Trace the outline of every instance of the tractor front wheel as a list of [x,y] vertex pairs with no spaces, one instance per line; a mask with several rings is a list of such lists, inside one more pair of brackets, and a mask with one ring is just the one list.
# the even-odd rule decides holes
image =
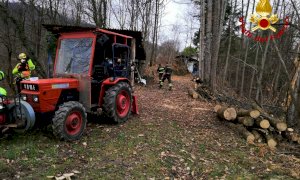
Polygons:
[[69,101],[61,105],[59,108],[55,113],[52,126],[54,135],[61,140],[71,141],[76,140],[81,138],[86,127],[87,119],[87,115],[85,109],[81,103],[73,101]]
[[113,120],[113,122],[118,123],[122,123],[126,121],[129,117],[131,110],[132,99],[131,88],[129,84],[125,82],[121,82],[107,90],[104,99],[104,103],[103,108],[106,115],[109,119]]

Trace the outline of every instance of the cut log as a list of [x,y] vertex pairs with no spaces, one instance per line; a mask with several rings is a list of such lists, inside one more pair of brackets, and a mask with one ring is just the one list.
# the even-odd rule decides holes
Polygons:
[[193,89],[191,87],[188,91],[189,95],[194,99],[195,99],[199,98],[199,94]]
[[268,129],[270,126],[270,124],[268,120],[266,119],[264,119],[260,117],[261,118],[259,118],[255,120],[255,124],[259,127],[263,128],[264,129]]
[[253,134],[248,131],[243,125],[239,124],[228,123],[228,126],[232,129],[238,132],[242,137],[246,139],[246,141],[250,144],[254,144],[254,142],[255,138]]
[[290,141],[298,143],[298,142],[300,139],[300,135],[296,134],[298,133],[287,131],[285,131],[284,134],[285,137]]
[[256,110],[251,110],[250,113],[250,117],[254,118],[255,119],[259,117],[260,115],[260,111]]
[[218,113],[217,112],[218,110],[222,108],[222,106],[220,105],[216,105],[214,108],[214,112]]
[[242,109],[238,109],[240,110],[237,110],[237,116],[249,116],[250,112],[249,114],[249,110]]
[[237,116],[236,110],[233,108],[229,108],[223,107],[219,109],[218,109],[217,113],[219,117],[226,120],[231,121],[235,120]]
[[270,123],[274,128],[280,132],[288,130],[287,129],[287,125],[284,121],[274,118],[275,117],[271,117],[263,116],[268,119]]
[[255,137],[255,141],[259,143],[263,142],[263,138],[261,134],[257,131],[256,130],[252,130],[251,132],[254,136]]
[[277,142],[276,141],[273,137],[272,135],[268,134],[265,135],[265,136],[267,144],[271,149],[275,149],[276,145],[277,147]]
[[287,124],[282,120],[277,119],[274,117],[273,117],[267,113],[260,107],[256,104],[253,104],[252,107],[258,110],[259,111],[260,111],[262,117],[263,117],[268,120],[269,120],[270,124],[279,131],[281,132],[282,131],[286,131],[287,127]]
[[244,125],[245,126],[250,127],[254,125],[254,119],[253,118],[249,116],[244,116],[246,117],[238,117],[238,122]]
[[237,112],[237,116],[249,116],[255,119],[259,117],[260,116],[260,112],[257,110],[251,110],[239,109]]

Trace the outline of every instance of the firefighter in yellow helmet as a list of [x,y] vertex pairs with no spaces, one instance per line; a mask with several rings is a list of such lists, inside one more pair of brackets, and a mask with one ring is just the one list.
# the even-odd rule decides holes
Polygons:
[[[5,89],[1,87],[0,88],[0,97],[5,96],[7,96],[7,93]],[[0,81],[2,81],[3,80],[5,75],[4,74],[1,70],[0,73]]]
[[12,72],[15,77],[18,91],[19,94],[21,90],[20,86],[20,82],[25,79],[29,79],[31,75],[31,70],[32,72],[35,68],[35,66],[32,61],[25,53],[20,53],[22,54],[19,54],[18,58],[20,61],[15,67]]
[[164,72],[162,76],[162,79],[160,81],[160,86],[158,87],[162,88],[164,82],[167,78],[169,85],[169,90],[172,90],[173,85],[171,80],[171,76],[173,71],[170,65],[169,66],[168,62],[164,68]]

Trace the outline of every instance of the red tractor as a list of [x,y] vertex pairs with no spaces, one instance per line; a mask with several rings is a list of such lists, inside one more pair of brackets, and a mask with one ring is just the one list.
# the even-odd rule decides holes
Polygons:
[[32,108],[35,115],[40,115],[37,121],[43,121],[43,115],[48,114],[52,115],[52,126],[54,135],[60,139],[70,141],[78,139],[82,136],[86,127],[87,119],[87,113],[100,114],[114,122],[119,123],[125,122],[129,117],[132,112],[137,114],[137,103],[131,87],[131,65],[130,58],[132,41],[133,37],[102,29],[96,28],[84,28],[75,30],[62,28],[58,34],[58,38],[54,68],[53,73],[54,78],[48,79],[37,79],[25,80],[21,82],[21,101],[16,101],[20,104],[16,107],[22,107],[24,117],[23,129],[27,130],[33,127],[35,123],[35,117],[32,112]]

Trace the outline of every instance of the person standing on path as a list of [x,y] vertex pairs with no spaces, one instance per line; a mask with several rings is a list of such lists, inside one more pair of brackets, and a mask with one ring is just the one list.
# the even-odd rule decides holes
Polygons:
[[167,63],[164,69],[164,72],[162,78],[160,82],[160,86],[158,87],[162,88],[164,80],[167,79],[169,84],[169,90],[172,90],[173,84],[172,86],[171,76],[173,71],[170,65]]
[[161,81],[163,75],[165,70],[165,68],[160,65],[162,64],[159,64],[157,70],[157,71],[159,75],[159,81]]

